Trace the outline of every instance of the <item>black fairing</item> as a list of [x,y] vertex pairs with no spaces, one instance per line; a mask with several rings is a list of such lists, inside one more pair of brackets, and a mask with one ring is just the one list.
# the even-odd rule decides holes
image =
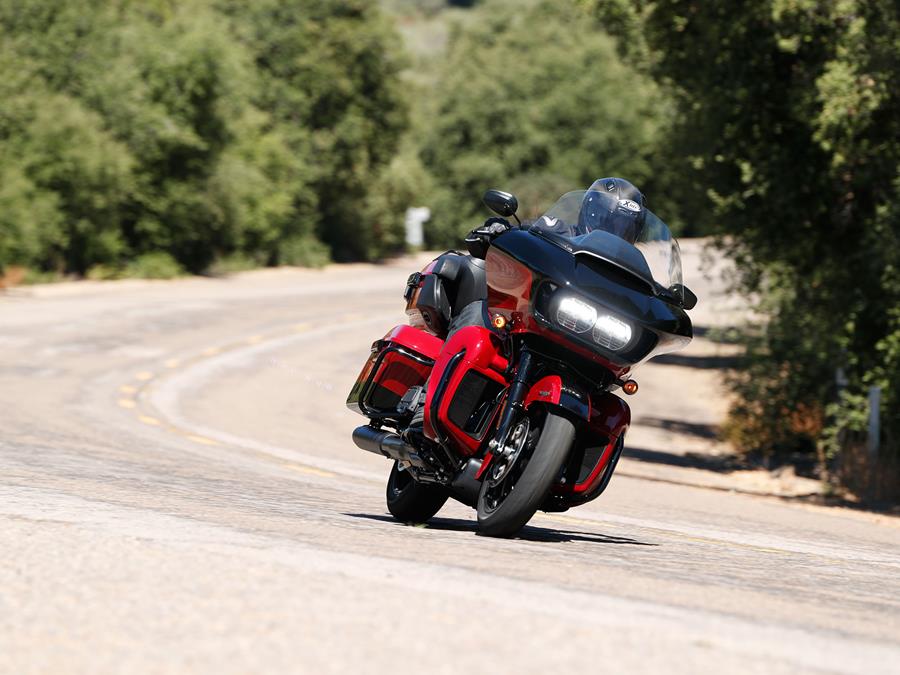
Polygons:
[[592,257],[633,276],[635,280],[645,285],[647,290],[654,293],[654,284],[652,280],[652,274],[646,261],[638,249],[619,237],[609,232],[598,230],[569,239],[544,233],[540,235],[578,257]]
[[[636,364],[692,338],[692,324],[685,310],[672,299],[655,295],[648,284],[639,279],[630,271],[593,256],[576,255],[541,236],[526,230],[513,230],[494,239],[493,246],[517,260],[532,270],[534,277],[532,295],[536,317],[539,321],[544,319],[550,328],[565,334],[568,338],[581,341],[614,363],[625,365]],[[633,323],[637,330],[630,344],[624,351],[611,352],[592,344],[589,337],[580,337],[564,331],[541,315],[541,301],[555,287],[564,288],[608,309]]]

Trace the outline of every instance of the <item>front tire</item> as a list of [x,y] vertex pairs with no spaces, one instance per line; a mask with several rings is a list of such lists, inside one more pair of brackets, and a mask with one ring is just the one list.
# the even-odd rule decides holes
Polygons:
[[[570,420],[547,412],[542,428],[530,429],[531,435],[519,452],[514,464],[497,480],[492,480],[491,466],[479,492],[477,511],[480,533],[488,536],[503,537],[513,536],[528,522],[545,499],[565,460],[569,453],[575,437],[575,428]],[[527,423],[527,419],[519,424]],[[536,430],[537,438],[533,437]]]
[[439,486],[418,483],[407,470],[400,470],[399,465],[395,460],[388,480],[386,492],[386,501],[389,512],[399,521],[410,524],[418,524],[426,522],[440,510],[449,497],[447,490]]

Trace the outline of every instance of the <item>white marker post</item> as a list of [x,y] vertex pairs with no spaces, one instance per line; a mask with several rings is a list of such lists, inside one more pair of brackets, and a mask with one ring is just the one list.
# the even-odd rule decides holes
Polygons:
[[406,244],[413,248],[421,248],[424,244],[424,238],[423,225],[430,219],[431,213],[429,207],[411,207],[406,210],[405,218]]

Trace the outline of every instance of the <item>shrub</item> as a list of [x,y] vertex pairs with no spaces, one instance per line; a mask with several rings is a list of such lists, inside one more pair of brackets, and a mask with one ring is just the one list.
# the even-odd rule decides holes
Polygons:
[[125,276],[147,279],[171,279],[184,274],[184,270],[172,256],[165,252],[153,252],[140,255],[128,264],[125,270]]

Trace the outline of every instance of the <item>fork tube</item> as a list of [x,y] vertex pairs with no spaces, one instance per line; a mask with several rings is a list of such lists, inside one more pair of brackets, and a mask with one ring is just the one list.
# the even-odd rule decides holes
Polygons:
[[516,371],[510,386],[505,407],[499,423],[495,437],[498,441],[499,447],[505,444],[511,427],[518,411],[523,409],[523,403],[527,390],[527,382],[532,364],[532,354],[526,349],[522,351]]

